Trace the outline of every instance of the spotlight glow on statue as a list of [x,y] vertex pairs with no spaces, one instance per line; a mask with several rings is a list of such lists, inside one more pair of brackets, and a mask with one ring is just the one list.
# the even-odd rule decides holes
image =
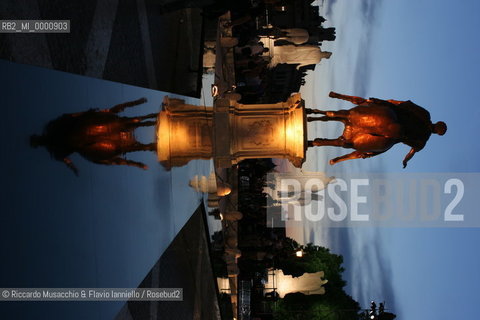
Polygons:
[[341,121],[345,126],[342,136],[336,139],[322,139],[318,138],[308,142],[308,146],[336,146],[356,149],[352,153],[330,160],[331,165],[341,161],[360,158],[364,159],[378,155],[388,150],[395,144],[401,142],[412,148],[403,160],[403,169],[415,153],[423,149],[432,133],[440,135],[445,134],[447,127],[445,123],[441,121],[433,124],[430,119],[430,112],[410,101],[384,100],[373,98],[367,99],[330,92],[330,97],[349,101],[358,105],[352,109],[335,111],[325,111],[314,109],[306,109],[306,114],[320,114],[325,115],[320,117],[308,117],[307,121]]
[[174,167],[182,166],[195,159],[214,159],[215,167],[227,168],[245,159],[260,158],[286,158],[296,167],[300,167],[305,160],[306,144],[306,121],[304,109],[304,102],[299,94],[295,94],[289,97],[287,101],[273,104],[238,104],[239,94],[233,94],[216,100],[213,108],[209,107],[186,104],[184,100],[165,97],[159,116],[157,129],[158,161],[168,170]]

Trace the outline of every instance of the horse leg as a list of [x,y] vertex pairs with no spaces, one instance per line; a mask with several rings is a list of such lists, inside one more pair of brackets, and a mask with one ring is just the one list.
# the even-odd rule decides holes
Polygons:
[[[305,108],[306,114],[323,114],[327,116],[328,117],[339,117],[344,118],[348,117],[349,113],[350,113],[349,110],[328,111],[322,111],[324,110]],[[320,120],[323,121],[328,121],[326,120]]]
[[144,144],[138,142],[134,144],[134,145],[129,148],[128,148],[126,152],[147,151],[157,151],[157,145],[156,143]]
[[326,114],[326,111],[324,111],[317,109],[305,108],[306,114]]
[[352,96],[341,94],[332,91],[329,93],[329,97],[343,100],[348,101],[354,104],[359,105],[366,102],[368,101],[362,97]]
[[150,113],[152,114],[148,114],[143,116],[135,117],[142,120],[153,118],[157,118],[158,117],[158,113]]
[[333,165],[339,162],[348,160],[353,159],[364,158],[365,156],[363,152],[357,151],[355,151],[350,153],[330,160],[328,164]]
[[94,161],[99,164],[112,165],[124,165],[137,167],[145,170],[149,168],[144,164],[143,163],[125,159],[119,157],[115,157],[108,160],[102,160]]
[[146,121],[142,122],[135,122],[131,123],[129,127],[134,128],[142,127],[153,126],[157,124],[157,122],[155,121]]
[[307,121],[309,122],[316,121],[340,121],[345,123],[346,119],[345,118],[337,117],[321,116],[323,117],[307,117]]
[[352,146],[351,142],[346,141],[344,137],[340,137],[336,139],[327,139],[317,138],[312,141],[308,141],[308,145],[309,147],[318,146],[335,146],[347,148],[351,148]]
[[[330,118],[336,117],[337,118],[342,118],[347,119],[350,114],[350,110],[346,110],[328,111],[322,111],[324,110],[305,108],[306,114],[323,114]],[[341,120],[335,119],[331,119],[334,120],[340,121]],[[322,121],[329,121],[327,120],[319,120]]]
[[109,109],[106,109],[103,111],[108,112],[115,113],[119,113],[123,111],[128,107],[131,107],[145,103],[148,100],[145,98],[142,98],[135,100],[116,105],[113,107]]

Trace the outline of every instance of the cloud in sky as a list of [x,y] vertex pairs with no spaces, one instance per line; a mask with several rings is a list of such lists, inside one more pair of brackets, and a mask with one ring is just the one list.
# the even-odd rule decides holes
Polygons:
[[377,21],[378,13],[381,9],[382,1],[376,0],[362,0],[360,7],[361,16],[364,26],[364,32],[362,35],[362,45],[358,52],[354,77],[354,84],[355,94],[363,96],[367,95],[368,91],[368,87],[371,75],[371,62],[372,50],[374,50],[374,32],[378,25]]
[[305,232],[305,242],[311,242],[328,247],[333,253],[340,254],[344,257],[344,268],[345,266],[344,278],[347,282],[347,291],[365,308],[371,300],[382,301],[386,301],[387,305],[390,310],[395,310],[395,304],[394,291],[392,283],[392,267],[388,252],[388,238],[384,229],[364,227],[350,228],[331,228],[325,227],[319,223],[310,225],[310,229]]
[[327,21],[324,25],[336,27],[337,35],[336,41],[332,42],[325,42],[322,46],[325,50],[332,51],[333,55],[329,62],[329,66],[330,72],[325,73],[323,66],[319,67],[316,71],[319,75],[324,74],[324,79],[330,83],[333,88],[338,87],[347,90],[356,95],[365,95],[370,81],[371,69],[371,54],[374,47],[375,30],[378,26],[378,18],[384,1],[378,0],[344,1],[331,0],[324,3],[325,12],[324,14]]
[[326,7],[325,16],[327,17],[332,16],[332,9],[338,1],[336,0],[330,0],[326,2],[324,2],[324,4]]
[[394,303],[395,304],[392,283],[392,270],[390,261],[386,256],[387,249],[384,245],[384,238],[379,229],[370,228],[366,229],[358,230],[352,228],[334,229],[330,234],[332,242],[332,248],[339,248],[343,254],[345,261],[345,266],[346,270],[345,274],[348,285],[347,290],[360,302],[363,307],[367,306],[369,301],[373,300],[380,301],[386,301],[389,308],[395,310]]
[[[372,62],[371,58],[375,45],[375,33],[381,13],[383,0],[367,0],[349,1],[327,0],[324,4],[324,15],[327,21],[324,25],[336,27],[337,39],[333,42],[324,42],[321,50],[333,52],[332,58],[318,66],[315,71],[315,84],[316,92],[314,105],[327,106],[336,105],[345,108],[345,102],[335,101],[327,98],[325,93],[331,90],[353,95],[366,96],[370,94],[369,90]],[[394,292],[392,284],[392,273],[387,246],[385,242],[386,234],[383,229],[363,228],[330,228],[316,224],[312,225],[307,224],[305,232],[305,240],[330,247],[333,253],[339,253],[344,256],[346,272],[345,277],[348,283],[347,290],[365,308],[370,300],[386,301],[388,309],[395,310]],[[317,150],[316,162],[326,158],[331,158],[333,152],[345,153],[344,149],[336,150]],[[352,163],[349,167],[355,170],[367,169]]]

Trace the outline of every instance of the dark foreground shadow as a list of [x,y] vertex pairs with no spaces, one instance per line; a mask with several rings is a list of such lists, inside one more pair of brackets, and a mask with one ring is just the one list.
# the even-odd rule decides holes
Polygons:
[[115,319],[119,320],[136,319],[220,319],[216,285],[209,253],[209,247],[204,208],[202,204],[195,212],[141,283],[138,288],[183,288],[183,301],[128,301],[121,310]]

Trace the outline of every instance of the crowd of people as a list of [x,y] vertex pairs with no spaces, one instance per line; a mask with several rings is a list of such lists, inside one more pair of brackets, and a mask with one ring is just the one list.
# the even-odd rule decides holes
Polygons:
[[[289,65],[293,68],[283,68],[284,71],[301,74],[288,77],[299,83],[295,87],[298,91],[303,76],[307,69],[312,69],[324,59],[329,59],[332,52],[322,51],[319,45],[319,41],[335,39],[335,28],[324,28],[320,26],[312,31],[316,36],[311,36],[306,28],[294,27],[286,28],[264,23],[260,15],[266,9],[257,7],[249,11],[244,11],[239,15],[232,11],[232,20],[225,25],[233,28],[233,36],[238,39],[238,44],[235,48],[235,55],[236,91],[242,95],[241,103],[260,103],[263,96],[268,95],[270,87],[279,85],[275,75],[275,68],[280,65]],[[274,5],[270,10],[276,10]]]

